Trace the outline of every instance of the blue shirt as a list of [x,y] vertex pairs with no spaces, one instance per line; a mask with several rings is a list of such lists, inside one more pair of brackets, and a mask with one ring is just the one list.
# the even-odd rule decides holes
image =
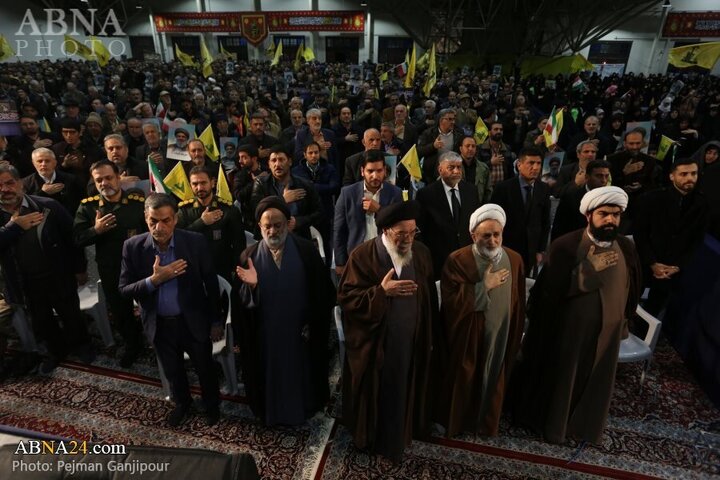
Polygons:
[[[177,316],[183,313],[179,304],[178,287],[178,279],[175,277],[163,283],[156,287],[152,283],[149,276],[146,280],[146,284],[150,292],[158,290],[157,305],[157,314],[160,316]],[[153,245],[155,254],[159,256],[161,267],[176,261],[174,239],[174,235],[170,241],[167,250],[163,252],[159,250],[158,246],[153,239]]]
[[523,204],[527,204],[527,196],[528,192],[526,188],[524,187],[529,186],[530,186],[532,191],[534,192],[534,183],[532,184],[528,183],[521,175],[518,175],[518,178],[520,185],[521,192],[523,200]]

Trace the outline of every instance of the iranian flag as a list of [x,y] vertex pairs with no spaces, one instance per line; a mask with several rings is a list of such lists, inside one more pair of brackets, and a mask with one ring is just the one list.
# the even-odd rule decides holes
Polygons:
[[581,76],[577,76],[573,82],[572,85],[572,90],[575,91],[579,91],[583,89],[584,87],[584,83],[580,77]]
[[408,62],[404,62],[394,67],[394,71],[397,77],[401,78],[405,76],[407,74],[408,70]]
[[147,161],[149,168],[149,178],[151,186],[151,191],[158,193],[169,193],[169,190],[166,186],[163,181],[162,176],[157,166],[152,158],[148,156]]
[[546,126],[543,132],[547,148],[557,143],[563,124],[563,109],[557,110],[554,106],[550,115]]

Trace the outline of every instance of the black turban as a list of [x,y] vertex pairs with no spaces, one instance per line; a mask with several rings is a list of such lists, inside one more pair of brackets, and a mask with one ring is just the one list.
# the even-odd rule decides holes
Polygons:
[[269,196],[262,199],[257,205],[255,213],[256,221],[259,222],[262,215],[266,210],[273,208],[277,209],[283,213],[285,217],[289,220],[291,216],[290,210],[287,205],[283,199],[277,196]]
[[419,217],[419,205],[414,201],[407,201],[392,204],[382,208],[375,214],[375,222],[378,229],[388,228],[404,220],[417,220]]

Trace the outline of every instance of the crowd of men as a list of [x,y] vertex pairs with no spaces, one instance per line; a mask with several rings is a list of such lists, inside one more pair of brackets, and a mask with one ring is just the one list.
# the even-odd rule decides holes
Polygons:
[[[518,421],[557,443],[571,437],[598,443],[607,417],[619,347],[644,287],[650,287],[646,310],[660,316],[705,233],[720,237],[720,81],[713,76],[582,76],[583,88],[572,88],[570,77],[520,79],[467,69],[442,70],[428,99],[422,92],[422,77],[408,90],[396,79],[377,81],[388,66],[365,64],[366,78],[351,77],[347,64],[303,64],[284,88],[275,79],[291,66],[240,63],[207,79],[173,62],[161,68],[133,60],[97,70],[91,64],[68,61],[4,64],[0,97],[19,112],[20,135],[0,137],[0,261],[8,305],[26,308],[37,336],[47,345],[38,372],[49,375],[69,353],[89,363],[95,359],[74,286],[87,282],[85,247],[92,246],[113,324],[125,343],[118,360],[128,369],[143,351],[142,331],[162,362],[176,405],[167,422],[177,427],[192,410],[183,352],[188,353],[199,376],[208,424],[220,420],[218,385],[212,365],[212,342],[222,338],[221,286],[227,282],[246,389],[252,410],[266,425],[298,425],[323,408],[328,398],[328,336],[334,305],[342,308],[344,332],[343,417],[358,446],[398,461],[411,439],[427,435],[435,421],[451,436],[466,431],[495,436],[504,404]],[[179,162],[185,169],[194,198],[179,203],[170,195],[137,189],[152,169],[165,177]],[[223,151],[216,164],[207,156],[207,145],[192,136],[209,126]],[[544,132],[553,106],[564,118],[558,142],[548,145]],[[392,168],[413,146],[422,160],[420,179],[402,165]],[[526,277],[537,277],[525,338]],[[227,174],[233,202],[217,194],[219,168]],[[662,136],[674,140],[670,153],[658,160]],[[652,122],[650,131],[625,125],[637,121]],[[478,133],[478,118],[487,126],[487,137]],[[141,320],[134,317],[133,300],[141,306]],[[34,365],[25,361],[16,371],[28,372]]]

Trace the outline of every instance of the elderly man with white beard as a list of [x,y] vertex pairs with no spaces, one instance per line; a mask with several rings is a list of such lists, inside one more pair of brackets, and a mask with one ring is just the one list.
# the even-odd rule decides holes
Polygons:
[[452,436],[464,431],[488,435],[497,435],[505,391],[513,364],[520,346],[525,318],[525,279],[522,259],[518,253],[502,245],[502,235],[506,220],[505,212],[498,204],[487,204],[474,211],[470,218],[469,229],[473,243],[452,253],[445,262],[441,279],[442,304],[441,315],[444,337],[448,343],[447,356],[443,370],[443,386],[439,391],[438,421],[445,426],[447,435]]
[[430,360],[434,342],[432,332],[437,310],[437,296],[432,268],[432,260],[428,248],[415,240],[419,207],[415,201],[390,204],[375,214],[377,228],[382,234],[361,244],[351,253],[340,281],[338,300],[344,312],[344,329],[347,355],[343,375],[343,418],[358,448],[366,448],[393,461],[400,461],[405,447],[409,445],[413,437],[428,434],[430,408],[429,399]]
[[329,396],[328,375],[328,338],[331,315],[335,302],[335,290],[319,252],[312,242],[289,232],[288,225],[291,215],[288,207],[281,197],[269,196],[259,201],[255,213],[262,237],[262,241],[245,249],[236,268],[237,279],[234,285],[243,307],[240,313],[241,347],[243,366],[243,378],[252,411],[267,425],[299,425],[323,408]]

